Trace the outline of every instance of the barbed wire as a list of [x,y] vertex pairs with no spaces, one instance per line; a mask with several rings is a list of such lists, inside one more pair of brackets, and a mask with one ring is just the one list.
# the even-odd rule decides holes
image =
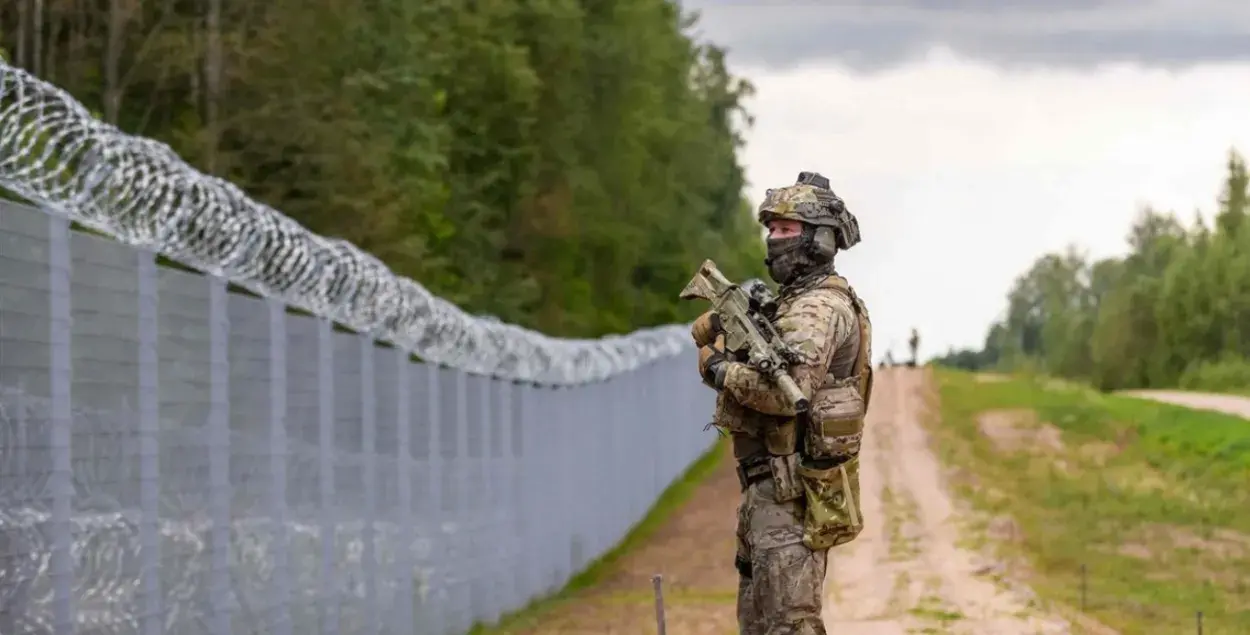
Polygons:
[[[136,455],[136,413],[125,407],[115,410],[75,407],[71,411],[74,449],[90,448],[76,457],[72,485],[70,554],[74,562],[73,592],[77,630],[105,635],[137,633],[145,609],[140,572],[145,545],[140,525],[152,521],[160,560],[162,632],[196,632],[196,623],[207,618],[208,572],[213,566],[212,521],[204,515],[211,495],[193,471],[166,470],[161,474],[158,518],[137,507],[138,480],[134,463],[118,458]],[[352,586],[367,575],[368,565],[388,574],[401,565],[411,567],[418,596],[402,596],[415,590],[400,588],[398,576],[379,575],[379,596],[399,602],[425,601],[456,579],[455,561],[467,557],[450,537],[472,528],[472,518],[454,522],[399,523],[392,510],[367,523],[350,493],[335,501],[337,517],[327,525],[318,511],[291,505],[280,522],[264,490],[239,486],[231,490],[232,517],[229,522],[230,601],[237,605],[249,598],[263,598],[272,586],[278,550],[283,549],[292,592],[292,618],[299,633],[312,618],[299,609],[317,606],[324,533],[332,535],[335,597],[359,598]],[[30,394],[20,387],[0,385],[0,516],[0,544],[6,545],[5,564],[0,569],[0,633],[54,634],[53,522],[48,490],[52,448],[45,442],[52,424],[52,400]],[[161,456],[177,456],[177,448],[198,447],[206,436],[201,423],[166,419],[155,433]],[[234,470],[247,474],[247,463],[239,456],[267,445],[264,432],[232,429],[229,449]],[[287,441],[288,466],[299,474],[317,474],[318,448],[293,437]],[[361,464],[371,457],[335,449],[341,465]],[[265,616],[243,612],[240,617],[257,632],[265,632]],[[363,561],[366,523],[372,532],[374,563]],[[365,615],[344,615],[340,619],[365,624]],[[341,607],[347,611],[364,606],[347,600]],[[260,481],[264,474],[250,473],[242,479]]]
[[474,316],[434,295],[417,282],[394,274],[382,262],[345,241],[318,236],[274,209],[253,200],[232,183],[196,171],[163,143],[127,134],[99,120],[64,90],[0,60],[0,185],[55,214],[65,216],[128,245],[148,249],[268,297],[272,297],[408,350],[425,360],[496,377],[550,384],[579,384],[605,379],[691,347],[686,326],[669,325],[595,339],[556,338],[488,317]]

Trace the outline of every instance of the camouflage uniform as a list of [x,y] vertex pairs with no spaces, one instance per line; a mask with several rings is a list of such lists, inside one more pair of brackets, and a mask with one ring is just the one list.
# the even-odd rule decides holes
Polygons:
[[[770,191],[758,215],[762,224],[774,218],[791,218],[805,222],[804,234],[792,245],[770,246],[770,274],[782,284],[775,314],[770,318],[783,339],[801,360],[789,372],[812,405],[806,417],[798,417],[775,383],[745,364],[729,359],[707,359],[716,346],[701,349],[700,365],[707,382],[719,391],[713,424],[731,433],[743,495],[738,514],[736,563],[739,571],[738,620],[741,635],[825,635],[821,612],[828,547],[852,540],[862,528],[858,513],[858,449],[871,386],[870,329],[866,308],[832,266],[833,254],[858,242],[858,228],[832,192],[806,183],[802,174],[798,185]],[[704,347],[709,335],[703,325],[716,320],[702,317],[694,327],[695,342]],[[798,262],[776,267],[782,253],[798,254]],[[834,228],[822,236],[819,227]]]

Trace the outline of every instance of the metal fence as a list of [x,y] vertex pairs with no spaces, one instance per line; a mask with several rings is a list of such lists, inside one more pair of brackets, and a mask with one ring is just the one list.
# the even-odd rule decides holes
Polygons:
[[281,301],[230,292],[223,279],[157,266],[153,254],[70,229],[66,217],[0,202],[0,633],[7,635],[86,633],[184,633],[280,635],[380,633],[446,635],[466,631],[474,621],[489,621],[555,589],[622,538],[672,480],[715,440],[702,426],[714,394],[699,384],[689,355],[659,356],[635,369],[581,385],[551,386],[500,379],[410,361],[409,354],[318,319],[292,313]]

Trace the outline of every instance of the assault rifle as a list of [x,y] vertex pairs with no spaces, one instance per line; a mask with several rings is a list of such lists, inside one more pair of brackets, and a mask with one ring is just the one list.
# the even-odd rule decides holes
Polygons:
[[762,281],[752,280],[740,285],[732,283],[719,270],[713,260],[705,260],[695,275],[678,296],[682,299],[703,299],[712,303],[713,309],[720,319],[724,335],[726,349],[779,386],[797,413],[805,413],[810,405],[789,373],[789,368],[799,362],[798,356],[782,339],[768,318],[776,308],[776,299]]

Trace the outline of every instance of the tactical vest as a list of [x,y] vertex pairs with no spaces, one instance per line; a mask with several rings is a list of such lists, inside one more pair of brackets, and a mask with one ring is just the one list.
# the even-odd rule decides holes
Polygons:
[[803,450],[804,458],[818,461],[850,459],[858,454],[863,425],[873,385],[873,370],[871,362],[871,324],[866,307],[845,279],[839,276],[831,276],[815,288],[833,290],[847,299],[855,313],[858,324],[854,347],[839,346],[830,361],[824,382],[814,390],[803,447],[799,446],[797,421],[793,418],[765,428],[763,444],[770,455],[783,456]]
[[[719,395],[715,425],[734,434],[734,453],[740,460],[740,478],[746,483],[746,467],[767,456],[766,464],[773,480],[775,502],[783,503],[803,498],[803,544],[814,550],[825,550],[854,540],[862,531],[863,523],[859,492],[859,453],[865,417],[873,386],[873,369],[871,363],[871,325],[866,307],[843,277],[829,276],[814,289],[830,289],[847,299],[857,319],[857,327],[842,345],[834,350],[828,364],[824,381],[813,392],[809,413],[803,426],[794,418],[788,419],[764,414],[742,406],[723,392]],[[801,449],[798,437],[800,426],[806,430]],[[784,299],[780,311],[788,309]]]
[[822,286],[834,289],[848,299],[855,312],[858,324],[858,341],[849,371],[846,364],[851,358],[850,349],[835,352],[826,381],[815,392],[800,462],[795,472],[803,491],[803,543],[813,550],[825,550],[855,540],[864,527],[860,497],[859,455],[865,417],[873,386],[873,369],[871,363],[871,325],[866,308],[845,279],[831,276]]

